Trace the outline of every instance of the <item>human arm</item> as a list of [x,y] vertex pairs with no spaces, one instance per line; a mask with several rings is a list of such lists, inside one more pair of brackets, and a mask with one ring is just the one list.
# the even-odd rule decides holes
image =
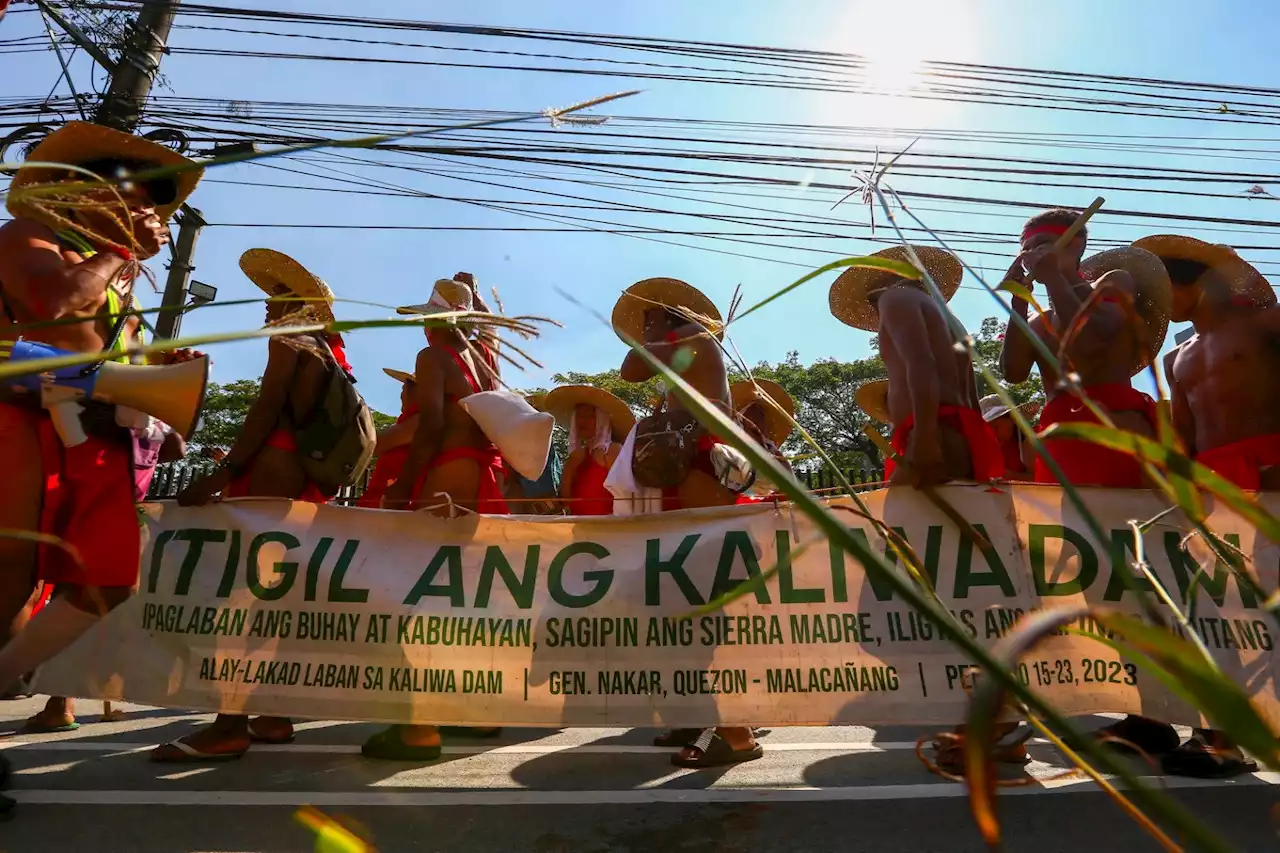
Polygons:
[[[1091,306],[1085,322],[1074,338],[1086,346],[1110,347],[1126,326],[1127,312],[1113,297],[1123,293],[1131,305],[1136,295],[1136,285],[1127,271],[1118,269],[1107,272],[1093,283],[1092,289],[1101,294]],[[1058,252],[1050,244],[1024,252],[1020,257],[1036,280],[1044,284],[1055,313],[1065,325],[1058,334],[1066,334],[1091,295],[1079,288],[1062,273]]]
[[111,252],[101,252],[79,263],[68,263],[52,230],[41,224],[25,219],[14,219],[0,229],[0,281],[4,282],[6,299],[25,309],[25,313],[42,320],[55,320],[100,304],[110,283],[118,278],[127,261],[119,255]]
[[[1023,331],[1022,326],[1010,320],[1006,327],[999,362],[1000,371],[1005,380],[1012,383],[1019,383],[1027,380],[1035,362],[1033,345],[1027,332]],[[1029,304],[1025,298],[1015,294],[1011,303],[1011,310],[1014,315],[1029,323]],[[1015,260],[1006,275],[1006,280],[1012,280],[1029,287],[1030,283],[1026,282],[1020,258]]]
[[413,415],[401,421],[378,432],[375,449],[375,456],[379,456],[390,450],[407,445],[411,442],[416,431],[419,419],[419,415]]
[[[671,366],[676,352],[685,345],[693,347],[695,356],[699,347],[708,335],[705,329],[694,323],[688,323],[667,334],[666,340],[643,344],[645,350],[663,364]],[[620,370],[620,378],[624,381],[636,383],[646,381],[654,376],[655,372],[639,352],[632,350],[626,356]]]
[[[500,343],[500,339],[495,328],[491,327],[479,327],[477,331],[477,340],[491,350],[494,356],[491,364],[485,365],[494,372],[495,376],[500,376],[500,363],[496,356]],[[454,280],[464,283],[470,286],[472,294],[473,311],[487,313],[493,313],[481,295],[478,285],[473,274],[466,272],[459,272],[454,275]]]
[[913,486],[940,482],[944,463],[940,441],[939,409],[941,404],[940,364],[935,352],[927,320],[918,301],[907,297],[906,291],[900,294],[891,291],[880,299],[881,334],[892,342],[895,355],[903,364],[914,424],[904,458],[903,478]]
[[437,353],[428,347],[419,353],[415,366],[415,396],[419,410],[418,421],[409,445],[409,453],[398,477],[384,492],[383,507],[390,509],[405,509],[413,496],[412,492],[423,470],[438,453],[443,438],[445,421],[445,387],[447,375]]
[[178,461],[184,457],[187,449],[185,440],[178,433],[171,431],[166,434],[159,452],[158,462],[163,464]]
[[611,470],[622,450],[622,445],[617,442],[611,442],[608,450],[605,455],[605,466],[607,471]]
[[581,447],[571,452],[564,462],[561,474],[560,497],[567,505],[572,515],[573,509],[572,502],[573,486],[579,466],[583,463],[588,452]]

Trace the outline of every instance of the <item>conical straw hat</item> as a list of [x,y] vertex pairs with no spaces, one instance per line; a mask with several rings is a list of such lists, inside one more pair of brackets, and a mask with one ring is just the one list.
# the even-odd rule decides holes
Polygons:
[[1107,250],[1094,255],[1082,262],[1080,266],[1081,274],[1090,281],[1096,281],[1109,271],[1121,269],[1129,273],[1136,285],[1135,312],[1145,325],[1144,340],[1148,349],[1137,360],[1131,369],[1133,376],[1145,369],[1160,351],[1166,336],[1172,307],[1172,293],[1170,279],[1162,261],[1148,250],[1127,246]]
[[[1011,410],[1001,399],[998,395],[992,394],[982,397],[979,401],[979,407],[984,420],[989,423],[1008,414]],[[1030,401],[1017,407],[1024,417],[1032,420],[1042,407],[1035,401]]]
[[279,286],[286,288],[290,294],[300,300],[289,304],[285,318],[295,319],[295,315],[310,313],[319,323],[332,323],[335,319],[332,309],[334,295],[327,285],[293,258],[275,250],[258,248],[247,250],[241,257],[239,263],[244,274],[269,296],[277,296],[276,291]]
[[[868,298],[868,294],[894,274],[883,270],[857,267],[850,267],[838,277],[832,285],[829,296],[829,305],[832,314],[847,325],[868,331],[877,331],[879,326],[879,314]],[[929,246],[912,246],[915,252],[945,298],[949,300],[959,287],[963,274],[963,267],[954,255],[940,248]],[[904,247],[899,245],[873,253],[870,257],[883,258],[910,264],[910,260]]]
[[889,424],[892,420],[888,408],[889,380],[877,380],[864,383],[855,393],[855,403],[868,415],[873,419],[882,423]]
[[409,372],[390,368],[383,368],[384,372],[389,376],[402,384],[407,383],[416,383],[416,378],[414,374]]
[[473,310],[473,293],[471,287],[465,283],[450,279],[439,279],[434,284],[431,297],[426,303],[397,307],[398,314],[410,315],[429,316],[445,313],[469,311]]
[[539,403],[533,406],[551,414],[561,426],[567,429],[572,421],[576,406],[580,404],[598,407],[608,415],[612,434],[616,441],[623,441],[635,423],[635,417],[629,406],[621,399],[604,389],[588,385],[567,385],[558,387],[547,393]]
[[695,287],[677,279],[669,278],[650,278],[638,282],[626,289],[616,303],[612,313],[612,325],[620,337],[628,338],[637,343],[643,342],[644,324],[644,312],[658,306],[666,307],[706,328],[718,339],[723,339],[723,323],[721,315],[709,298]]
[[1230,286],[1232,294],[1248,299],[1259,307],[1268,307],[1277,304],[1277,297],[1268,280],[1255,268],[1241,258],[1228,246],[1209,243],[1192,237],[1180,235],[1153,235],[1136,240],[1131,246],[1153,253],[1163,261],[1172,260],[1186,260],[1200,263],[1214,270]]
[[[758,378],[733,383],[730,388],[731,400],[734,411],[741,413],[755,401],[760,401],[765,413],[768,438],[777,445],[781,445],[790,435],[794,428],[791,418],[794,418],[795,406],[793,399],[778,383],[768,379]],[[780,406],[786,415],[763,399],[769,397]]]
[[[27,161],[79,165],[105,159],[115,159],[160,168],[193,165],[194,161],[159,143],[93,123],[74,121],[51,133],[35,146],[27,157]],[[21,166],[13,178],[6,199],[6,207],[15,216],[32,219],[59,229],[63,224],[46,222],[43,214],[24,200],[32,198],[30,190],[35,187],[68,180],[91,180],[88,175],[76,173],[69,178],[67,170],[38,166]],[[155,212],[163,222],[169,220],[194,190],[204,171],[200,169],[189,169],[158,180],[172,183],[172,198],[156,199]],[[100,175],[106,180],[115,179],[115,175]]]

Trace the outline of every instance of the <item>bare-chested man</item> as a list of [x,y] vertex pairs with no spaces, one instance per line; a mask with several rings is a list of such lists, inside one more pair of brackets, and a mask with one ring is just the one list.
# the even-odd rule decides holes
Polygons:
[[[733,414],[724,357],[708,326],[719,328],[721,316],[710,299],[689,284],[669,277],[642,280],[626,290],[613,309],[612,322],[620,337],[642,345],[653,357],[679,371],[682,379],[729,415]],[[732,449],[707,431],[701,431],[691,469],[683,482],[663,489],[662,510],[732,505],[740,502],[741,495],[726,485],[737,485],[724,452]],[[671,761],[679,767],[700,768],[730,765],[760,758],[763,752],[750,727],[720,727],[703,729],[676,729],[656,739],[655,745],[681,747]],[[656,374],[640,354],[630,350],[621,367],[621,379],[630,382],[643,382]],[[668,393],[665,404],[667,414],[691,417],[675,393]],[[637,427],[637,445],[645,433],[644,421]],[[751,483],[741,483],[743,490]]]
[[[1004,466],[995,436],[978,411],[972,365],[967,353],[956,352],[954,338],[943,311],[918,281],[873,269],[850,268],[831,286],[830,303],[833,314],[846,324],[879,334],[880,352],[889,375],[888,410],[894,427],[891,443],[902,464],[886,459],[886,479],[892,484],[931,486],[954,480],[985,481],[1003,476]],[[913,247],[943,294],[949,299],[959,286],[963,269],[954,255],[934,247]],[[909,263],[903,247],[891,247],[873,256]]]
[[[1022,231],[1021,252],[1008,277],[1023,280],[1023,270],[1048,290],[1050,310],[1030,320],[1031,330],[1056,354],[1061,337],[1076,329],[1064,355],[1088,397],[1106,411],[1118,428],[1149,436],[1155,435],[1155,401],[1132,386],[1131,377],[1146,366],[1160,349],[1167,327],[1170,294],[1167,277],[1157,258],[1142,250],[1127,248],[1105,251],[1081,264],[1088,233],[1083,228],[1062,251],[1053,248],[1056,242],[1076,220],[1076,212],[1058,209],[1031,216]],[[1040,416],[1040,432],[1059,422],[1098,422],[1091,411],[1075,396],[1058,388],[1060,378],[1054,366],[1046,362],[1019,328],[1010,323],[1001,354],[1001,369],[1007,382],[1026,381],[1033,366],[1038,366],[1049,399]],[[1072,484],[1141,489],[1144,483],[1140,464],[1131,456],[1082,441],[1050,440],[1044,446]],[[1036,459],[1035,482],[1057,482],[1043,460]],[[1025,319],[1028,315],[1028,301],[1015,296],[1011,308]],[[1102,291],[1081,322],[1081,312],[1096,289]],[[1134,315],[1130,314],[1125,303],[1133,304]]]
[[[336,485],[316,483],[307,476],[298,452],[296,430],[308,423],[325,390],[333,370],[351,371],[339,336],[309,333],[268,339],[268,359],[259,394],[249,410],[234,443],[215,471],[191,484],[177,498],[183,506],[204,505],[217,497],[275,497],[318,503],[328,502],[338,490]],[[269,327],[331,322],[333,296],[326,284],[293,259],[274,250],[250,249],[240,259],[241,268],[252,281],[277,301],[268,302],[265,321]],[[291,742],[295,734],[289,719],[263,716],[251,720],[244,715],[220,714],[210,726],[194,734],[157,747],[151,754],[153,762],[180,763],[235,759],[245,754],[253,742],[276,744]]]
[[[0,628],[5,644],[0,651],[0,692],[89,630],[103,612],[127,600],[137,579],[140,541],[134,503],[131,432],[119,423],[114,407],[88,402],[81,420],[89,439],[70,447],[64,447],[38,397],[0,390],[0,468],[6,475],[0,494],[0,528],[39,531],[60,537],[80,552],[82,564],[60,549],[12,539],[0,539]],[[97,190],[59,189],[59,185],[93,180],[84,174],[63,169],[28,166],[17,172],[5,201],[14,218],[0,229],[0,343],[6,348],[19,337],[75,352],[108,353],[128,341],[125,316],[138,261],[154,257],[168,241],[167,221],[196,186],[200,171]],[[109,181],[157,167],[190,165],[190,161],[156,143],[91,124],[75,121],[49,135],[32,151],[29,160],[80,166]],[[38,579],[57,585],[58,596],[24,627],[26,607]]]
[[[382,504],[385,509],[431,509],[436,516],[451,517],[456,506],[483,514],[508,514],[505,491],[506,466],[497,448],[459,404],[466,396],[498,388],[499,370],[495,353],[496,335],[484,330],[472,339],[470,329],[462,325],[429,327],[425,331],[428,345],[418,353],[414,375],[418,421],[399,477],[386,488]],[[441,753],[440,730],[434,725],[395,725],[366,740],[361,754],[374,759],[426,762],[438,759]],[[427,315],[461,311],[487,311],[471,273],[458,273],[450,280],[438,280],[428,303],[399,309],[402,314]],[[472,735],[493,736],[499,728],[471,729]]]
[[[1280,491],[1280,328],[1280,311],[1274,291],[1264,277],[1229,248],[1182,236],[1160,234],[1137,241],[1134,245],[1158,255],[1169,273],[1173,289],[1172,320],[1192,323],[1197,334],[1166,356],[1165,366],[1172,397],[1174,426],[1189,455],[1243,489],[1255,491]],[[1162,768],[1170,774],[1204,777],[1224,777],[1257,770],[1220,731],[1197,729],[1187,743],[1179,745],[1171,727],[1145,719],[1142,731],[1129,734],[1156,741],[1155,746],[1177,746],[1161,756]]]

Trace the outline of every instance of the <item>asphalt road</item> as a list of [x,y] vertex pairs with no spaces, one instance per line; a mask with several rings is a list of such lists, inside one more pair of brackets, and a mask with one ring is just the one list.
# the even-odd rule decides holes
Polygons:
[[[293,817],[299,806],[309,805],[361,825],[380,851],[518,851],[524,853],[655,851],[698,853],[865,851],[880,853],[985,851],[960,787],[927,773],[912,753],[920,729],[841,727],[775,730],[764,735],[765,759],[723,771],[682,771],[668,764],[667,751],[650,747],[651,731],[610,729],[508,730],[496,741],[450,739],[443,759],[432,765],[397,765],[363,760],[357,748],[374,726],[326,722],[302,723],[295,744],[256,748],[242,760],[212,765],[155,765],[145,759],[151,745],[194,731],[208,717],[130,706],[125,720],[108,724],[96,722],[100,703],[81,702],[83,728],[71,734],[36,736],[17,734],[23,720],[43,703],[28,700],[0,703],[0,742],[17,769],[11,793],[21,804],[14,820],[0,825],[0,851],[99,851],[119,853],[300,853],[316,850],[316,837]],[[1041,853],[1136,853],[1160,850],[1087,781],[1051,779],[1063,771],[1062,760],[1049,744],[1032,742],[1033,763],[1016,773],[1031,784],[1004,790],[999,808],[1008,850]],[[1172,781],[1170,793],[1209,822],[1240,851],[1276,851],[1280,842],[1268,812],[1278,800],[1280,775],[1264,773],[1225,782]]]

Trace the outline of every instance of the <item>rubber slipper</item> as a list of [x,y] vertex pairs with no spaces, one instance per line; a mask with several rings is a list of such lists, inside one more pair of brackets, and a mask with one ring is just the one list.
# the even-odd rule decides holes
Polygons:
[[1161,768],[1165,774],[1207,779],[1219,779],[1257,772],[1258,766],[1256,762],[1241,755],[1216,749],[1194,738],[1176,749],[1161,756]]
[[66,724],[52,725],[47,725],[35,724],[29,719],[20,732],[27,734],[46,734],[70,732],[78,730],[82,725],[78,722],[74,721]]
[[1180,740],[1175,729],[1171,725],[1141,717],[1129,716],[1117,722],[1093,733],[1094,739],[1113,751],[1129,755],[1137,755],[1143,752],[1151,756],[1159,756],[1178,749]]
[[692,728],[677,728],[661,734],[653,739],[653,746],[667,748],[672,747],[681,748],[694,745],[703,730]]
[[415,762],[429,762],[437,760],[441,757],[442,749],[440,745],[426,746],[407,744],[400,738],[398,727],[393,727],[369,738],[361,747],[361,752],[364,757],[380,760]]
[[493,728],[458,726],[445,726],[440,729],[441,733],[461,737],[466,737],[476,739],[488,739],[500,737],[503,731],[501,727]]
[[[182,739],[178,739],[158,746],[150,754],[150,760],[157,763],[190,763],[232,761],[241,758],[247,753],[248,749],[226,752],[204,752],[195,748]],[[165,753],[166,749],[175,750],[177,754]]]
[[763,756],[763,747],[757,743],[746,749],[736,750],[717,734],[706,735],[705,731],[691,747],[698,750],[698,755],[694,758],[685,758],[679,752],[671,757],[672,764],[678,767],[689,769],[700,769],[733,765],[759,759]]

